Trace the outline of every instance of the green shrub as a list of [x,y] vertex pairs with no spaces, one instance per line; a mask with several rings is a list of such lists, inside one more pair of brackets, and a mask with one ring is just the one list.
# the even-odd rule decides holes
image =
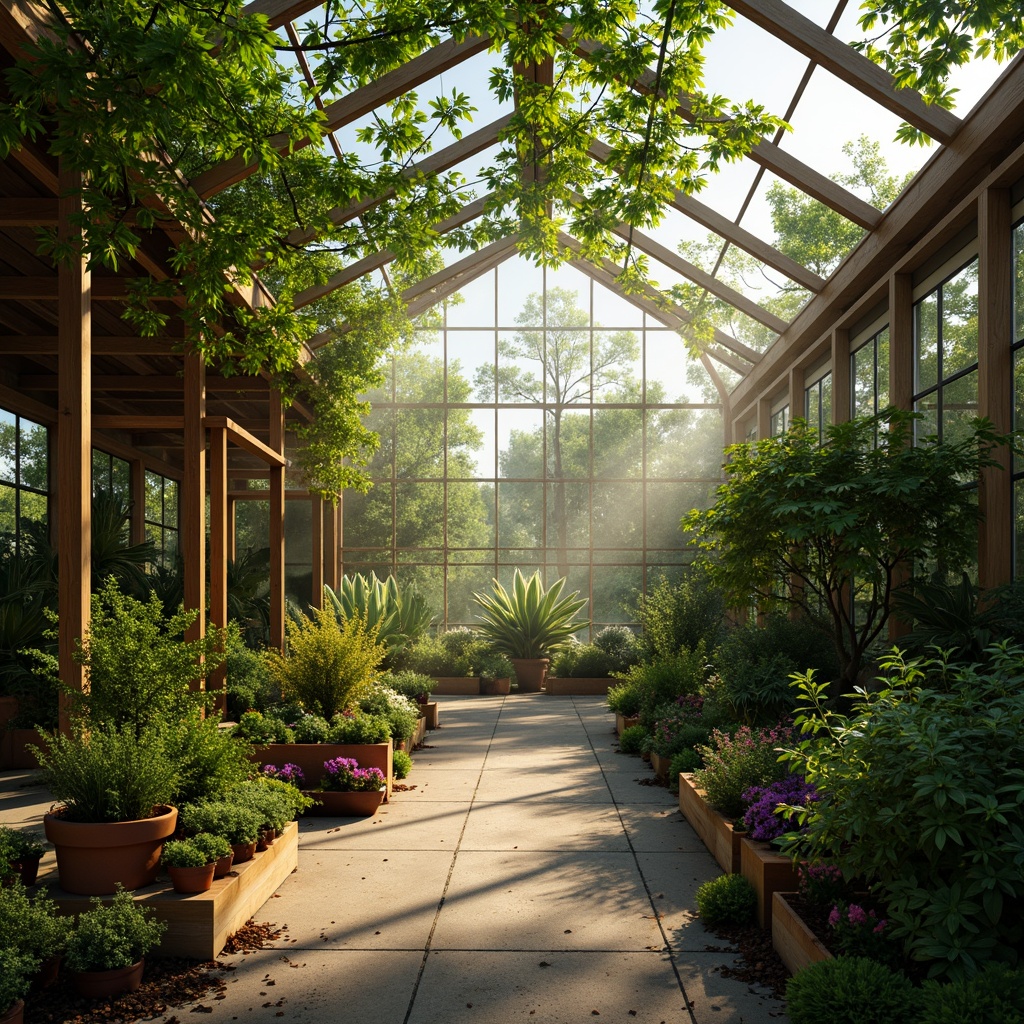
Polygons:
[[703,647],[693,651],[681,651],[674,655],[651,662],[645,662],[632,666],[623,676],[627,685],[635,686],[640,696],[638,712],[641,724],[649,731],[653,728],[659,709],[664,705],[672,703],[683,694],[696,695],[704,685],[706,674],[706,657]]
[[366,714],[360,711],[354,714],[338,715],[332,720],[330,742],[338,744],[359,744],[386,743],[391,737],[391,725],[387,716]]
[[449,670],[458,667],[450,664],[447,650],[439,637],[426,633],[406,649],[403,656],[403,664],[406,670],[433,676],[460,675],[469,675],[469,671],[461,672]]
[[770,616],[763,624],[749,623],[731,630],[716,653],[714,659],[717,677],[711,685],[715,698],[723,704],[729,717],[750,724],[770,724],[791,713],[793,707],[792,674],[813,669],[818,677],[830,681],[839,675],[839,665],[832,636],[806,619],[791,620],[781,616]]
[[717,729],[712,732],[712,743],[697,748],[705,766],[694,773],[694,782],[705,792],[708,803],[726,817],[739,819],[747,808],[741,796],[745,791],[756,786],[767,786],[789,774],[789,769],[779,761],[779,749],[791,739],[791,730],[784,728],[753,730],[743,725],[731,735]]
[[297,808],[305,800],[308,807],[308,799],[303,797],[297,788],[286,783],[263,777],[245,782],[231,791],[229,799],[236,804],[251,810],[260,817],[260,831],[271,829],[280,832],[298,813]]
[[551,671],[553,675],[563,678],[608,678],[612,672],[622,668],[615,658],[605,651],[593,644],[570,643],[561,649],[552,660]]
[[199,833],[190,839],[206,858],[205,863],[215,862],[228,855],[232,852],[231,845],[225,837],[207,833]]
[[607,697],[607,704],[610,710],[626,717],[636,717],[639,713],[643,694],[643,690],[638,680],[631,680],[615,684],[609,689]]
[[360,699],[359,708],[365,714],[387,718],[389,726],[389,733],[395,743],[410,738],[416,730],[419,714],[419,709],[416,703],[380,682],[372,686]]
[[170,840],[164,844],[161,859],[162,865],[166,867],[185,868],[201,867],[212,862],[207,856],[205,848],[199,845],[192,839]]
[[711,928],[726,925],[746,925],[754,919],[757,909],[757,895],[749,881],[741,874],[729,874],[720,876],[701,885],[696,891],[696,900],[699,916]]
[[640,643],[642,659],[646,661],[669,659],[684,650],[691,651],[703,646],[705,650],[715,650],[724,629],[724,604],[720,591],[709,582],[706,570],[699,566],[689,566],[680,583],[671,583],[663,577],[639,599],[636,617],[641,625]]
[[915,1024],[952,1024],[962,1022],[983,1022],[987,1024],[1020,1024],[1024,1019],[1024,973],[1002,964],[987,964],[975,977],[957,979],[945,985],[932,981],[925,983],[919,996],[920,1008]]
[[674,790],[678,789],[678,777],[680,773],[690,774],[702,767],[703,762],[697,750],[693,748],[681,750],[671,758],[669,774],[670,788]]
[[396,750],[393,754],[393,775],[395,779],[403,779],[407,777],[413,766],[413,761],[410,755],[406,751]]
[[222,796],[233,786],[246,779],[251,772],[252,765],[247,756],[251,748],[248,743],[234,739],[227,730],[219,728],[220,716],[212,714],[201,716],[195,712],[167,728],[165,738],[167,754],[176,767],[177,780],[172,799],[177,804]]
[[266,711],[281,699],[280,689],[272,679],[265,660],[260,654],[246,647],[239,641],[230,643],[226,661],[227,673],[228,715],[236,721],[248,710]]
[[461,676],[476,674],[479,659],[489,648],[487,641],[476,632],[464,627],[459,627],[440,633],[438,639],[444,654],[444,672],[438,674]]
[[296,719],[292,730],[294,734],[294,743],[326,743],[330,741],[331,727],[326,718],[316,714],[303,714]]
[[4,855],[11,860],[31,859],[42,856],[44,852],[44,845],[36,834],[25,830],[15,829],[5,825],[0,825],[0,864]]
[[406,669],[383,677],[380,681],[396,692],[416,702],[421,696],[428,696],[437,688],[437,681],[429,676],[419,672]]
[[11,885],[0,887],[0,950],[9,946],[39,962],[64,952],[71,930],[72,918],[59,915],[56,904],[44,894],[40,893],[30,900],[25,887],[18,881]]
[[257,840],[263,824],[262,816],[252,808],[230,800],[200,802],[182,806],[179,810],[179,826],[190,834],[207,833],[222,837],[232,845],[252,843]]
[[46,748],[33,748],[43,770],[44,781],[56,801],[64,806],[65,820],[84,822],[112,822],[134,820],[151,816],[154,806],[169,803],[179,784],[178,771],[168,752],[165,736],[155,728],[146,727],[138,737],[132,725],[96,727],[86,736],[51,735]]
[[[800,681],[802,741],[789,757],[787,767],[815,785],[820,796],[801,815],[804,832],[788,846],[805,860],[835,865],[846,878],[872,878],[872,894],[884,907],[893,935],[912,959],[929,962],[930,976],[972,975],[981,963],[1011,958],[1019,939],[1019,908],[1024,897],[1020,815],[1024,800],[1024,653],[1018,648],[990,648],[990,668],[906,663],[897,654],[883,666],[887,674],[883,690],[858,696],[848,717],[828,709],[826,688],[807,676]],[[944,680],[944,691],[919,686],[925,678]]]
[[130,893],[119,888],[110,905],[105,907],[98,897],[91,898],[92,909],[79,915],[77,924],[68,945],[65,960],[66,966],[73,971],[111,970],[131,966],[156,947],[167,927],[165,923],[154,919],[152,911],[147,911],[135,903]]
[[648,735],[646,730],[641,725],[636,725],[623,730],[619,736],[619,748],[621,753],[638,756],[642,753],[643,744]]
[[610,656],[614,661],[616,670],[625,670],[640,660],[641,650],[640,642],[637,636],[629,627],[622,625],[609,625],[594,635],[593,646]]
[[350,618],[339,624],[332,609],[313,609],[313,619],[306,616],[287,620],[287,653],[284,657],[278,651],[268,651],[265,656],[272,676],[279,682],[284,699],[296,699],[305,710],[328,718],[353,706],[368,687],[384,655],[384,647],[376,642],[375,633],[367,630],[360,618]]
[[[858,957],[841,957],[812,964],[789,980],[786,993],[787,1009],[792,1024],[893,1024],[915,1020],[916,992],[906,976],[872,960]],[[944,1018],[948,1020],[967,1020],[971,1018]]]
[[28,993],[31,986],[32,977],[39,967],[39,961],[28,955],[11,948],[0,947],[0,1013],[4,1013]]

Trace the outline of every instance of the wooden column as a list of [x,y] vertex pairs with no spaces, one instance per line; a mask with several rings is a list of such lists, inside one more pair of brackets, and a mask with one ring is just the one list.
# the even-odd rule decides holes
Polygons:
[[[1012,316],[1012,266],[1011,201],[1008,189],[989,189],[980,194],[978,206],[979,257],[979,347],[979,415],[990,419],[998,432],[1008,433],[1013,427]],[[983,470],[979,484],[979,503],[983,518],[979,526],[978,569],[980,586],[984,589],[1008,583],[1013,579],[1013,523],[1011,469],[1011,452],[1005,447],[992,452],[1001,465]]]
[[[210,429],[210,603],[209,612],[211,625],[218,628],[226,628],[228,619],[227,561],[228,557],[228,476],[227,472],[228,454],[228,435],[226,429]],[[207,677],[207,688],[219,691],[214,708],[223,713],[227,710],[225,685],[226,681],[226,666],[222,664]]]
[[131,460],[130,465],[131,504],[130,535],[132,544],[142,544],[146,540],[145,517],[145,502],[146,496],[145,473],[145,464],[140,460]]
[[832,333],[831,345],[832,379],[832,398],[831,421],[833,425],[849,421],[852,403],[851,390],[851,366],[849,336],[849,330],[836,328]]
[[322,607],[323,603],[324,571],[324,503],[322,499],[316,496],[311,496],[310,501],[311,524],[312,568],[312,601],[315,606]]
[[806,418],[806,406],[804,390],[805,378],[803,369],[795,367],[789,370],[788,391],[789,417],[790,424],[797,418]]
[[184,474],[181,487],[181,513],[180,543],[184,566],[184,608],[199,610],[197,618],[187,633],[187,640],[197,640],[205,636],[206,578],[205,566],[206,556],[205,534],[206,507],[206,433],[204,422],[206,407],[205,365],[200,356],[189,352],[184,359]]
[[[83,668],[74,661],[75,644],[87,631],[90,614],[91,551],[91,277],[84,258],[76,258],[58,265],[58,412],[57,437],[58,651],[59,676],[64,685],[81,692],[87,685]],[[59,174],[59,232],[62,242],[75,237],[69,218],[81,210],[82,176],[61,160]],[[62,731],[69,730],[68,703],[61,694],[58,720]]]
[[236,511],[237,503],[234,498],[229,497],[227,506],[228,514],[228,541],[227,556],[231,561],[235,561],[237,557],[236,532]]
[[[913,300],[912,280],[909,274],[892,274],[889,279],[890,346],[889,350],[890,368],[890,384],[889,403],[904,410],[913,410],[914,374]],[[895,642],[909,631],[909,625],[892,616],[888,623],[889,640]],[[894,586],[898,586],[908,578],[911,570],[910,565],[901,565],[894,574]]]
[[770,436],[771,428],[771,401],[767,398],[763,397],[758,400],[757,407],[757,440],[764,440]]
[[[269,493],[270,601],[270,645],[283,651],[285,639],[285,556],[284,521],[285,507],[285,470],[283,466],[270,466]],[[278,453],[284,455],[284,409],[279,391],[271,389],[269,393],[270,408],[269,421],[269,446]]]
[[341,499],[336,502],[330,502],[326,504],[325,511],[323,544],[324,556],[324,563],[323,583],[335,590],[339,586],[341,522],[342,508]]

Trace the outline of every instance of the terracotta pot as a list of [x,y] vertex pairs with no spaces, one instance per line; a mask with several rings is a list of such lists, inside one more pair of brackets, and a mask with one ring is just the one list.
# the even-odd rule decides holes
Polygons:
[[519,693],[530,692],[541,692],[544,684],[550,662],[550,659],[544,658],[518,659],[512,658],[512,662],[515,667],[516,678],[518,682]]
[[230,853],[215,862],[214,879],[219,879],[225,877],[231,869],[234,858],[234,853]]
[[129,967],[110,970],[96,971],[82,971],[72,972],[75,989],[80,996],[89,999],[109,999],[125,993],[136,991],[141,985],[145,963],[144,958]]
[[23,1024],[23,1017],[25,1004],[23,1000],[18,1000],[5,1012],[0,1014],[0,1024]]
[[47,988],[54,984],[58,978],[60,966],[62,958],[61,954],[56,954],[43,960],[33,980],[33,989],[38,990]]
[[313,797],[316,802],[305,814],[316,816],[347,817],[369,817],[376,813],[384,800],[384,791],[340,792],[319,790],[321,791],[305,791],[305,795]]
[[480,684],[480,695],[506,695],[510,693],[510,688],[511,682],[510,678],[495,678],[481,677]]
[[247,844],[232,844],[233,862],[235,864],[243,863],[252,859],[257,849],[257,844],[255,841]]
[[177,808],[164,806],[152,817],[134,821],[110,823],[85,823],[65,821],[58,813],[44,815],[45,836],[56,848],[59,883],[65,891],[81,895],[107,895],[116,892],[118,882],[130,891],[152,883],[157,875],[163,842],[174,833],[178,815]]
[[214,876],[215,862],[197,867],[174,867],[168,866],[166,870],[172,882],[175,891],[181,894],[194,894],[204,892],[211,888]]
[[11,862],[11,866],[20,876],[22,883],[27,886],[33,886],[37,881],[39,865],[41,860],[41,855],[37,857],[25,858]]

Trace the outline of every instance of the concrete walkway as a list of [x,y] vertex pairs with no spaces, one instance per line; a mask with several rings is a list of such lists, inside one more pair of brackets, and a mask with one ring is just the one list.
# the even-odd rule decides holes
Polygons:
[[[695,888],[720,873],[665,789],[637,784],[652,773],[640,760],[617,754],[611,716],[599,697],[555,698],[539,694],[492,698],[441,697],[441,729],[430,734],[408,781],[416,790],[400,793],[371,820],[302,819],[299,868],[255,917],[284,929],[272,947],[233,958],[225,999],[208,1003],[205,1019],[270,1023],[277,1019],[354,1024],[502,1024],[512,1020],[565,1024],[596,1020],[650,1024],[752,1024],[785,1021],[783,1004],[714,970],[733,958],[695,919]],[[182,1020],[189,1007],[165,1018]]]

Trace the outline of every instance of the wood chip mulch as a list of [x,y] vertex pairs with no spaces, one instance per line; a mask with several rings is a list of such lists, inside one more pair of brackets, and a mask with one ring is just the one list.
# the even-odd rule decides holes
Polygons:
[[[727,941],[735,947],[736,958],[732,963],[716,969],[722,976],[769,988],[777,999],[784,999],[786,983],[790,975],[787,969],[773,948],[771,934],[754,924],[740,927],[725,926],[713,929],[714,934]],[[721,947],[708,946],[709,951],[720,951]]]
[[[225,998],[226,983],[220,975],[234,968],[219,961],[199,962],[182,958],[152,958],[147,960],[143,984],[138,991],[107,1001],[84,1000],[75,993],[70,976],[63,970],[53,986],[30,994],[26,1001],[25,1024],[122,1024],[162,1016],[172,1009],[201,1000],[213,1001]],[[223,952],[231,954],[250,952],[279,937],[281,931],[273,924],[255,923],[252,919],[230,938]]]

